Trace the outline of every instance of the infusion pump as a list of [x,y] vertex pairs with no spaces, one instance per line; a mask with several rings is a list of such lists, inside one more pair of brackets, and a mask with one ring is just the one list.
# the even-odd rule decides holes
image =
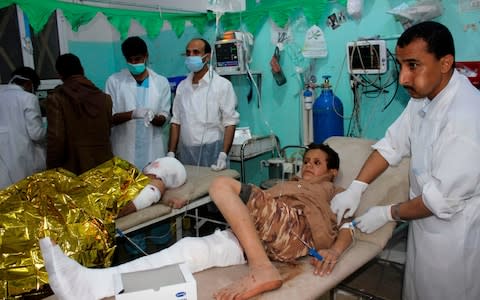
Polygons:
[[249,63],[250,55],[250,48],[253,43],[253,39],[250,33],[235,32],[228,36],[232,38],[219,40],[215,42],[215,69],[219,75],[228,75],[243,74],[247,73],[247,64]]

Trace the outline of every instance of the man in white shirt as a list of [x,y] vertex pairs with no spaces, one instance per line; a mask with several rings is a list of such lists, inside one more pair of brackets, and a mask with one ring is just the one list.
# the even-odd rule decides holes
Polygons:
[[454,69],[455,53],[453,37],[444,25],[434,22],[423,22],[409,28],[400,36],[396,48],[396,57],[400,67],[399,81],[412,97],[404,111],[389,128],[384,138],[373,145],[374,151],[367,160],[357,177],[346,191],[337,195],[331,202],[332,210],[337,213],[337,220],[353,215],[358,206],[362,192],[390,165],[397,165],[403,157],[410,157],[410,199],[400,204],[373,207],[355,219],[360,230],[367,233],[373,232],[389,221],[400,220],[410,220],[409,225],[406,268],[404,282],[404,299],[480,299],[480,286],[477,281],[480,276],[480,126],[480,93],[466,78]]
[[148,53],[146,44],[140,37],[128,37],[122,44],[122,52],[127,62],[127,68],[110,76],[107,80],[105,92],[111,96],[113,101],[113,126],[111,137],[113,153],[132,163],[140,169],[155,159],[165,156],[164,126],[170,117],[171,99],[170,86],[167,79],[147,67]]
[[203,39],[197,38],[190,41],[186,48],[186,58],[185,63],[190,72],[187,78],[182,81],[177,88],[173,105],[168,153],[169,157],[177,155],[180,161],[184,164],[206,166],[210,166],[215,170],[225,169],[228,165],[227,155],[230,150],[232,144],[236,126],[239,122],[239,114],[236,110],[237,99],[231,83],[226,79],[220,76],[213,70],[209,69],[208,63],[211,58],[211,47],[207,41]]

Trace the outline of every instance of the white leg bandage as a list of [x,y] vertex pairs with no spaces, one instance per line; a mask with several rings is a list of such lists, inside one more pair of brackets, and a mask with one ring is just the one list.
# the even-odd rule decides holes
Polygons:
[[246,262],[244,256],[243,250],[234,234],[229,230],[222,231],[218,230],[213,233],[214,234],[202,237],[187,237],[180,240],[169,248],[174,254],[181,256],[177,258],[186,262],[192,273],[198,272],[213,267],[229,266],[231,265],[242,264]]
[[172,264],[185,262],[193,273],[215,266],[226,266],[246,263],[238,241],[231,231],[227,230],[223,231],[218,231],[208,236],[202,237],[190,237],[184,238],[170,247],[158,252],[115,267],[100,269],[93,269],[85,268],[64,254],[58,245],[53,245],[48,237],[40,240],[40,246],[46,269],[48,273],[50,286],[59,299],[71,299],[81,300],[100,299],[118,294],[123,288],[119,274],[157,268]]
[[114,295],[120,291],[114,288],[118,286],[122,289],[121,284],[119,285],[114,283],[114,278],[115,268],[97,269],[89,269],[82,266],[75,261],[66,256],[58,246],[52,244],[49,237],[40,240],[39,242],[45,266],[48,273],[49,284],[58,299],[65,300],[73,299],[82,300],[99,299]]
[[159,201],[161,197],[161,193],[158,188],[150,184],[149,184],[143,188],[141,192],[137,195],[135,199],[132,201],[135,206],[137,210],[140,210],[150,206],[155,203]]

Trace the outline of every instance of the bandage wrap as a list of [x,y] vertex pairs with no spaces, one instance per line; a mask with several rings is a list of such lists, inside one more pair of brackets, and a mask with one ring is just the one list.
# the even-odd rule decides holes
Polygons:
[[186,181],[187,176],[185,167],[176,159],[172,157],[163,157],[153,161],[146,166],[143,171],[145,174],[149,174],[153,175],[157,178],[162,180],[166,188],[176,188],[184,184]]
[[150,206],[155,203],[159,201],[161,197],[161,193],[158,188],[150,184],[146,185],[148,186],[145,186],[132,202],[137,210],[140,210]]

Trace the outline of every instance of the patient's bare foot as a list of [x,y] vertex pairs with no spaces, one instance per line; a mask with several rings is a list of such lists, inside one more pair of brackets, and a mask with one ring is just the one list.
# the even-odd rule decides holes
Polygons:
[[272,264],[265,266],[261,266],[251,267],[248,275],[220,290],[214,294],[214,298],[218,300],[228,300],[232,299],[239,300],[248,299],[265,292],[276,289],[281,287],[283,283],[279,272]]
[[173,208],[178,209],[183,207],[187,204],[187,200],[179,198],[171,198],[167,200],[166,200],[163,202],[164,204]]

